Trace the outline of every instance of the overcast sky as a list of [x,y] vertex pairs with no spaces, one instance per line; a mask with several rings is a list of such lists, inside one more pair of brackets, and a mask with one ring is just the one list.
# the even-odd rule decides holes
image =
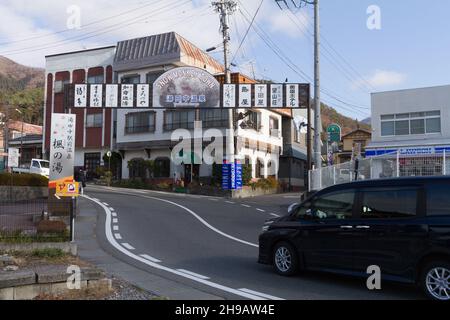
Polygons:
[[[417,0],[321,0],[322,51],[322,68],[323,100],[341,112],[354,118],[362,119],[370,115],[370,92],[407,88],[447,84],[450,72],[448,34],[450,30],[450,0],[421,1]],[[23,64],[41,67],[45,66],[45,55],[114,44],[121,40],[171,31],[177,32],[204,50],[220,43],[219,18],[207,0],[0,0],[0,54]],[[259,78],[267,78],[280,82],[302,82],[311,81],[313,74],[312,7],[296,9],[290,0],[286,0],[291,9],[280,10],[275,0],[265,0],[255,20],[259,35],[252,27],[240,51],[236,50],[262,0],[240,0],[240,9],[231,18],[232,55],[237,70]],[[366,12],[371,5],[379,6],[381,15],[381,29],[369,30],[366,23],[370,15]],[[74,5],[81,10],[81,29],[69,29],[67,23],[74,23]],[[211,55],[222,62],[223,53],[219,50]]]

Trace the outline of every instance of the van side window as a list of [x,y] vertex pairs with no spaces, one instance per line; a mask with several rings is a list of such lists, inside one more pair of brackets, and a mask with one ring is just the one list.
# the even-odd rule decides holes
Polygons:
[[361,214],[362,218],[376,219],[391,218],[402,218],[413,217],[416,215],[417,207],[417,200],[418,190],[409,188],[408,189],[394,188],[383,188],[385,189],[363,190]]
[[327,194],[318,197],[314,199],[311,208],[312,215],[317,219],[351,219],[353,209],[355,194],[355,190],[348,190],[344,191],[340,191]]
[[449,197],[450,189],[450,185],[446,184],[433,184],[428,186],[427,187],[427,215],[450,215],[450,201]]
[[32,167],[36,168],[40,168],[39,162],[35,160],[33,161],[32,162]]

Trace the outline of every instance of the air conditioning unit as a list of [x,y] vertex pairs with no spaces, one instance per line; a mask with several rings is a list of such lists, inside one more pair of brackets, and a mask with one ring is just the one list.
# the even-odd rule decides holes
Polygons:
[[54,88],[54,93],[63,93],[64,88],[63,83],[63,81],[55,81]]

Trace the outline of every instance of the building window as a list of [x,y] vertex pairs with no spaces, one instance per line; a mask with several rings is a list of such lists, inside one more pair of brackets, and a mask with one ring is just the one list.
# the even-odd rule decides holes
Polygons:
[[258,158],[255,167],[255,177],[258,178],[264,178],[264,163],[259,159]]
[[100,75],[88,76],[88,81],[87,79],[88,84],[102,84],[104,82],[104,78],[103,74]]
[[130,113],[126,114],[125,134],[133,134],[138,133],[155,132],[155,112],[136,112],[134,113]]
[[262,126],[261,123],[261,114],[262,113],[258,112],[251,111],[248,118],[249,119],[248,124],[248,125],[250,128],[255,130],[258,131],[260,130]]
[[157,72],[153,73],[148,73],[146,76],[146,83],[148,84],[152,84],[164,73],[162,72]]
[[422,112],[408,113],[389,115],[381,115],[381,136],[399,136],[421,134],[426,134],[441,133],[441,122],[440,111],[433,111],[429,112]]
[[139,84],[140,82],[140,76],[138,75],[129,75],[131,76],[126,76],[122,77],[121,82],[123,84]]
[[224,109],[201,109],[200,112],[200,120],[202,121],[202,125],[204,128],[208,128],[225,127],[228,125],[228,110]]
[[184,111],[166,111],[164,115],[164,130],[168,131],[177,129],[181,128],[186,129],[194,129],[195,114],[195,110]]
[[154,177],[157,178],[169,178],[170,176],[170,164],[171,162],[169,158],[157,158],[154,162]]
[[279,137],[279,121],[278,119],[274,117],[270,117],[269,119],[270,135],[273,137]]
[[89,128],[95,128],[102,127],[103,125],[103,115],[102,113],[99,113],[95,114],[88,114],[86,117],[86,127]]

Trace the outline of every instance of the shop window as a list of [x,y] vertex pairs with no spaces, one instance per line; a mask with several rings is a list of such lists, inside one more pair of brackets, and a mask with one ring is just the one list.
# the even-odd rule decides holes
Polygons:
[[157,178],[170,178],[170,166],[171,162],[169,158],[157,158],[154,162],[154,177]]

